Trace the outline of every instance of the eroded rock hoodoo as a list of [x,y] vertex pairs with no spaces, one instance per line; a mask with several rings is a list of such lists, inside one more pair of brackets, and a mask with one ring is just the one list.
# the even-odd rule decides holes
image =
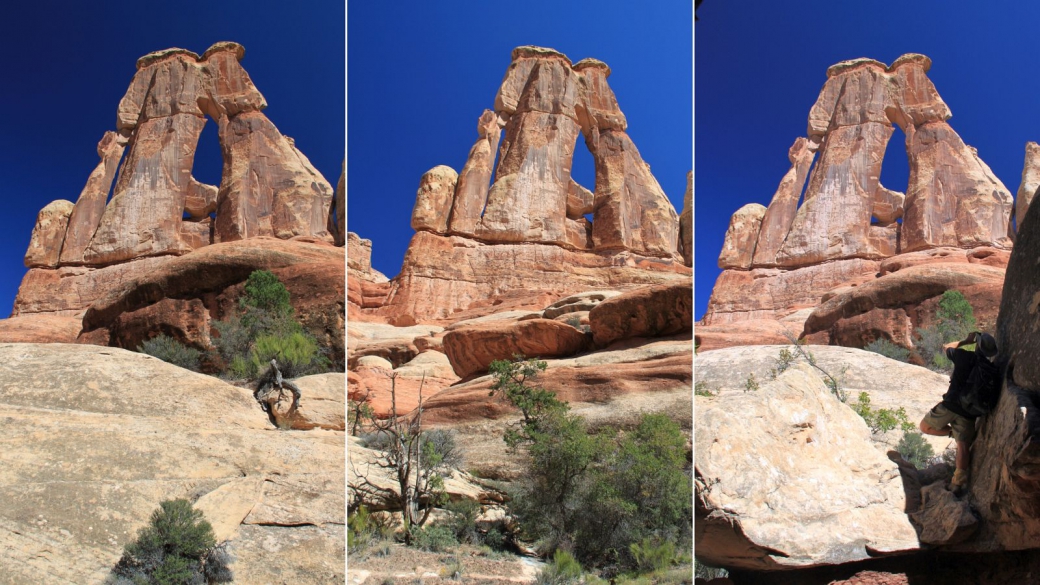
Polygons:
[[[360,283],[351,298],[358,318],[382,318],[401,324],[438,321],[495,298],[501,303],[511,293],[521,293],[541,309],[543,300],[592,289],[648,284],[689,276],[690,245],[680,243],[680,218],[626,132],[627,122],[607,81],[611,69],[601,61],[588,58],[573,64],[565,55],[551,49],[527,46],[514,49],[511,62],[491,109],[483,111],[477,122],[477,139],[461,172],[439,165],[422,176],[412,217],[413,237],[399,275],[377,293],[369,278],[365,294]],[[593,156],[597,181],[591,191],[573,180],[570,169],[579,133]],[[546,270],[549,266],[568,267],[564,270]],[[497,147],[499,163],[493,167]]]
[[[707,348],[738,344],[741,330],[765,332],[757,342],[782,342],[784,329],[818,343],[860,346],[879,336],[901,343],[922,323],[921,306],[949,288],[957,288],[971,300],[982,323],[994,323],[996,304],[1012,239],[1013,196],[971,147],[964,143],[948,123],[951,113],[926,75],[932,61],[923,55],[908,53],[889,66],[867,58],[841,62],[827,69],[827,80],[809,114],[807,136],[797,138],[788,153],[791,164],[768,208],[746,206],[734,214],[719,261],[720,274],[699,329]],[[889,189],[879,182],[886,147],[897,125],[905,135],[910,174],[904,193]],[[904,288],[912,292],[866,297],[849,288],[890,278],[905,280]],[[837,320],[809,314],[814,309],[841,293],[857,302],[844,302]],[[942,264],[942,269],[930,273],[908,274],[921,264]],[[1022,187],[1032,180],[1028,152]]]
[[[221,317],[221,295],[257,269],[272,269],[295,294],[298,314],[317,337],[342,351],[342,340],[344,213],[342,178],[337,193],[287,136],[283,136],[262,111],[268,104],[241,65],[245,49],[237,43],[221,41],[200,55],[183,49],[160,50],[140,58],[130,86],[118,106],[115,130],[106,132],[96,148],[100,158],[75,204],[56,200],[40,212],[24,262],[29,269],[19,289],[11,319],[0,323],[0,340],[35,342],[25,321],[39,315],[70,320],[62,332],[76,330],[80,341],[124,346],[158,332],[175,335],[183,342],[202,347],[207,343],[210,316]],[[191,175],[196,149],[207,118],[217,124],[224,159],[220,186],[202,184]],[[162,317],[181,312],[162,309],[161,304],[194,300],[202,308],[195,323],[185,327]],[[127,337],[116,332],[144,328]]]

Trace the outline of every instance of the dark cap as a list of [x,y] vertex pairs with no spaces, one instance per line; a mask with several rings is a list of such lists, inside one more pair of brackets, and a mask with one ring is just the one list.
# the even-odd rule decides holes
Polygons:
[[983,355],[988,359],[992,359],[997,355],[998,351],[996,342],[993,336],[987,333],[976,333],[976,352]]

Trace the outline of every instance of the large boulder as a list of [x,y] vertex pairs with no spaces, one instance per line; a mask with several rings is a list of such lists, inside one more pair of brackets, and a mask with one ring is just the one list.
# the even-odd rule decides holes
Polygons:
[[904,512],[905,495],[897,466],[871,444],[869,429],[860,417],[831,393],[817,372],[808,365],[800,362],[753,392],[725,392],[713,398],[696,397],[695,439],[696,501],[695,543],[698,559],[712,565],[755,570],[775,570],[854,562],[875,556],[916,550],[920,547],[915,530]]
[[599,346],[606,346],[616,341],[633,337],[646,337],[665,336],[692,330],[692,283],[688,281],[641,288],[604,300],[589,311],[589,322],[595,343]]
[[531,358],[567,357],[584,350],[589,344],[585,334],[569,324],[547,319],[533,319],[521,321],[494,321],[456,328],[446,333],[443,340],[444,350],[456,374],[463,378],[485,371],[493,360],[511,360],[516,354]]

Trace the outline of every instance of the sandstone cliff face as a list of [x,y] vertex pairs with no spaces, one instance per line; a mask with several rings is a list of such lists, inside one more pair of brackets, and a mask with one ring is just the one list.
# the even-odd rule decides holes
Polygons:
[[[521,46],[512,51],[512,60],[495,98],[493,110],[484,110],[477,122],[477,139],[460,173],[440,165],[422,176],[412,217],[413,237],[399,275],[385,288],[358,273],[359,283],[350,285],[350,312],[355,318],[381,320],[401,325],[444,321],[461,312],[529,294],[528,308],[540,307],[566,295],[598,288],[628,287],[689,277],[692,260],[692,219],[686,218],[687,229],[680,237],[680,219],[627,133],[627,121],[607,81],[611,69],[603,62],[588,58],[573,64],[564,54],[548,48]],[[579,133],[593,155],[597,180],[592,191],[572,180],[571,167]]]
[[[718,264],[725,269],[717,281],[701,324],[709,328],[732,324],[733,343],[742,343],[741,322],[753,320],[783,320],[802,310],[815,308],[847,288],[870,282],[923,260],[944,265],[932,279],[974,296],[989,323],[994,321],[1002,277],[996,272],[971,285],[958,275],[971,272],[962,264],[979,263],[1001,268],[1010,247],[1011,195],[969,145],[964,144],[947,121],[952,114],[926,75],[932,62],[924,55],[910,54],[898,58],[891,66],[869,59],[848,60],[828,68],[826,82],[809,114],[807,138],[797,138],[787,154],[792,164],[764,213],[745,207],[734,214]],[[792,326],[794,335],[807,335],[813,342],[859,345],[880,337],[909,345],[910,335],[922,322],[936,292],[922,298],[902,276],[888,279],[883,305],[901,314],[873,312],[858,300],[841,310],[841,318],[809,319],[804,330]],[[893,125],[905,133],[911,175],[904,193],[881,186],[878,179]],[[1023,170],[1023,189],[1027,189],[1030,174],[1027,151],[1027,170]]]

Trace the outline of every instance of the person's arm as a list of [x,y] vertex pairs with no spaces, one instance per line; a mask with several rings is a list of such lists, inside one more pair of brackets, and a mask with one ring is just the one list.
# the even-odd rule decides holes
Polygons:
[[953,357],[953,352],[959,347],[976,342],[976,332],[971,332],[963,341],[955,341],[948,343],[943,346],[946,357],[952,361]]

